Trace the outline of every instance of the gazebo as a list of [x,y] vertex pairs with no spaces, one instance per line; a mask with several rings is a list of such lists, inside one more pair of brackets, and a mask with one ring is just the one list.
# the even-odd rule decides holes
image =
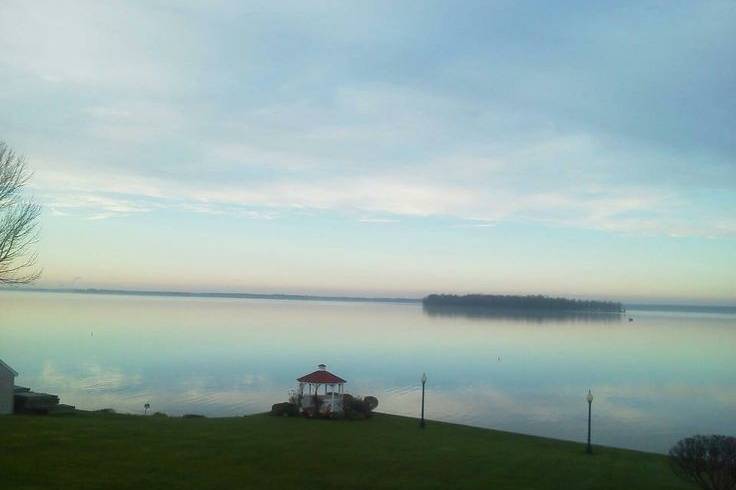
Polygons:
[[[321,412],[335,413],[342,412],[342,401],[344,390],[344,385],[347,381],[339,377],[328,371],[326,364],[319,364],[318,369],[297,379],[298,383],[298,405],[300,409],[304,409],[321,407]],[[324,394],[320,395],[319,390],[324,387]],[[308,392],[305,395],[305,386]],[[321,403],[328,400],[327,404]]]

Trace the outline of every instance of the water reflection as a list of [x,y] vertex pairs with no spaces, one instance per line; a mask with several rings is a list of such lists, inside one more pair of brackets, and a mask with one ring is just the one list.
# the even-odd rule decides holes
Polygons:
[[577,318],[542,318],[430,314],[417,305],[372,304],[216,299],[110,297],[54,294],[0,293],[0,357],[21,373],[17,383],[60,395],[63,402],[87,409],[114,408],[123,412],[142,413],[145,402],[151,402],[152,410],[177,415],[197,413],[213,416],[240,415],[268,410],[274,402],[284,401],[296,378],[325,361],[332,372],[348,380],[348,393],[378,396],[382,412],[418,416],[421,372],[427,371],[427,418],[580,441],[585,439],[587,408],[584,397],[590,387],[596,396],[593,407],[594,432],[597,443],[665,452],[678,438],[696,433],[735,433],[733,412],[736,408],[736,362],[732,351],[736,341],[736,317],[637,312],[636,323]]
[[623,314],[616,312],[586,312],[543,310],[520,310],[446,305],[423,304],[422,309],[425,314],[432,317],[446,317],[450,318],[461,317],[475,319],[497,319],[524,322],[537,323],[596,322],[605,322],[609,323],[620,322],[624,319]]

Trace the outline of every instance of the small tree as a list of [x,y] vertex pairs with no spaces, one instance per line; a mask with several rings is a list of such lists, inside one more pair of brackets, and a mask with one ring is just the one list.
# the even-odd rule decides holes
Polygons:
[[40,272],[36,267],[37,255],[29,249],[37,240],[37,219],[40,213],[40,206],[25,199],[21,192],[30,179],[31,174],[27,171],[24,159],[18,156],[4,143],[0,141],[0,284],[24,284],[32,282],[40,276]]
[[719,435],[713,435],[707,436],[697,435],[679,441],[669,452],[670,461],[674,472],[680,477],[688,481],[695,483],[705,490],[729,490],[736,489],[736,438]]

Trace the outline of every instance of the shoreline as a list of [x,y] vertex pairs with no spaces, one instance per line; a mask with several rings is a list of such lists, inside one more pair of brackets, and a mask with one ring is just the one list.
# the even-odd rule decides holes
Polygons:
[[[111,296],[156,297],[192,298],[256,299],[280,301],[311,301],[338,302],[398,304],[419,305],[423,304],[423,298],[342,296],[287,294],[223,292],[160,291],[128,290],[123,289],[37,288],[0,287],[0,292],[21,293],[48,293]],[[621,314],[625,314],[631,311],[717,314],[736,315],[736,305],[708,305],[668,303],[622,303],[626,311]],[[523,315],[533,310],[516,310]],[[574,310],[566,313],[576,313]]]

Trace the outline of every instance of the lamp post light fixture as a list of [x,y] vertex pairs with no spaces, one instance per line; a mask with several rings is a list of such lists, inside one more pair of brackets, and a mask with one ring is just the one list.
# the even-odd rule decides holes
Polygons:
[[592,406],[593,396],[590,389],[587,395],[586,399],[588,403],[588,421],[587,444],[586,451],[588,454],[592,454],[591,439],[591,408]]
[[425,386],[427,379],[426,373],[423,373],[422,377],[421,378],[422,388],[421,411],[421,415],[420,426],[422,429],[425,428],[424,408],[425,402]]

